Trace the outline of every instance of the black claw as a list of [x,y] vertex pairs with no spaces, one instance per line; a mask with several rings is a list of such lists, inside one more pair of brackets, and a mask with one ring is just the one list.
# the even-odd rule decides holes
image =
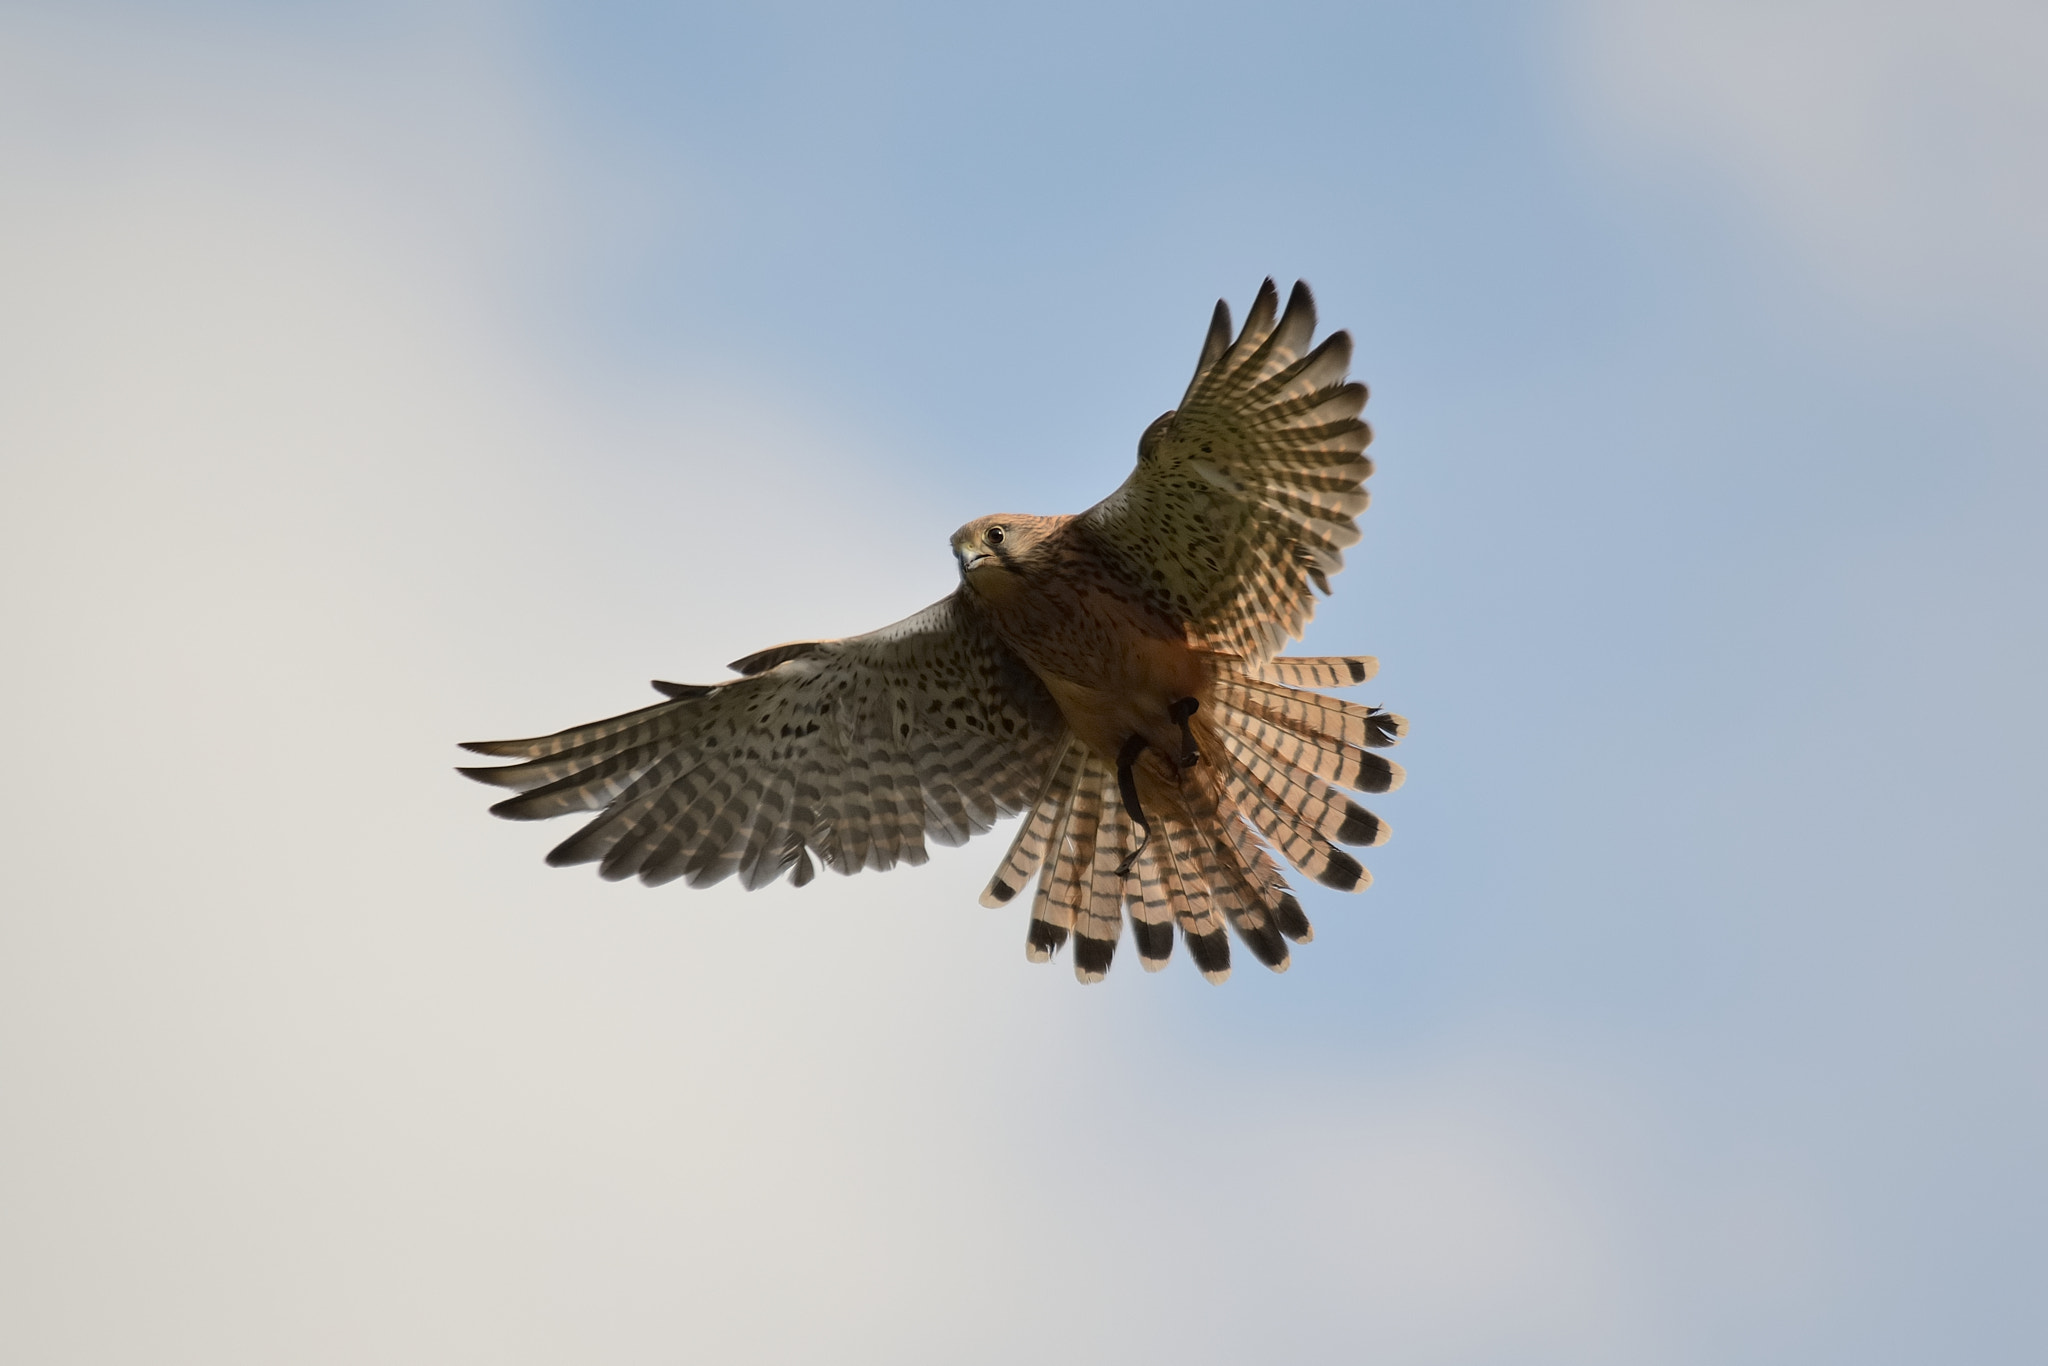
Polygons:
[[1117,775],[1120,795],[1126,809],[1142,833],[1138,843],[1119,865],[1117,871],[1119,877],[1128,876],[1150,838],[1150,824],[1141,806],[1135,781],[1134,764],[1148,746],[1143,735],[1134,734],[1127,739],[1119,753]]

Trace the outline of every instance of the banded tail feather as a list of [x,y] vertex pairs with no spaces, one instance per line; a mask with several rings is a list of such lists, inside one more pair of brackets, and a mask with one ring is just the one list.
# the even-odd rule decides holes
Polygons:
[[[1214,984],[1227,980],[1230,970],[1230,951],[1221,908],[1216,903],[1217,889],[1206,874],[1202,850],[1208,844],[1195,829],[1193,816],[1184,802],[1165,814],[1164,835],[1174,892],[1173,911],[1189,953],[1203,977]],[[1213,845],[1208,857],[1213,862]]]
[[1084,752],[1060,794],[1051,835],[1040,870],[1027,937],[1027,958],[1035,962],[1045,962],[1064,944],[1071,931],[1073,919],[1071,877],[1057,898],[1053,895],[1063,866],[1071,872],[1073,860],[1067,844],[1071,836],[1077,796],[1086,780],[1090,759]]
[[1307,738],[1332,741],[1360,748],[1381,747],[1389,730],[1389,722],[1379,719],[1387,715],[1377,709],[1266,681],[1236,670],[1221,675],[1216,685],[1217,700],[1233,709],[1270,720]]
[[1046,776],[1033,803],[1026,812],[1004,860],[981,895],[981,905],[993,908],[1009,903],[1040,869],[1083,757],[1082,746],[1070,739]]
[[1257,850],[1257,840],[1248,838],[1241,818],[1232,808],[1221,784],[1212,777],[1185,785],[1190,807],[1208,839],[1200,854],[1216,900],[1236,935],[1262,964],[1278,972],[1289,966],[1289,951],[1275,921],[1280,891],[1285,890],[1271,861]]
[[1163,843],[1158,847],[1148,843],[1133,869],[1134,887],[1127,888],[1125,898],[1133,941],[1138,951],[1141,966],[1148,972],[1157,972],[1165,967],[1172,953],[1174,924],[1173,900],[1167,885],[1167,874],[1160,864],[1165,855]]
[[1066,929],[1076,937],[1076,972],[1088,981],[1090,969],[1082,964],[1100,958],[1099,935],[1094,949],[1084,955],[1080,943],[1094,928],[1090,914],[1090,895],[1100,834],[1105,766],[1092,756],[1084,765],[1073,792],[1066,840],[1052,855],[1048,895],[1059,902]]
[[1370,656],[1342,657],[1277,656],[1265,662],[1265,671],[1274,682],[1298,688],[1348,687],[1368,681],[1377,674],[1378,660]]
[[1103,767],[1094,791],[1099,820],[1084,899],[1076,907],[1074,936],[1075,970],[1077,979],[1084,983],[1099,981],[1107,973],[1121,935],[1128,874],[1123,869],[1129,846],[1131,825],[1118,792],[1114,773]]
[[1120,874],[1137,834],[1116,779],[1105,762],[1073,742],[1054,767],[983,898],[984,904],[1003,905],[1035,872],[1040,879],[1026,952],[1040,962],[1074,940],[1076,976],[1092,982],[1106,973],[1127,918],[1142,966],[1155,971],[1170,958],[1176,926],[1205,978],[1223,981],[1230,971],[1229,929],[1264,965],[1285,971],[1291,942],[1310,942],[1314,931],[1275,856],[1327,886],[1353,892],[1370,885],[1370,874],[1342,845],[1373,847],[1387,839],[1387,825],[1344,791],[1384,791],[1400,784],[1401,770],[1356,741],[1391,745],[1405,729],[1405,721],[1374,708],[1343,704],[1274,679],[1295,678],[1336,685],[1370,676],[1369,661],[1336,657],[1269,661],[1262,681],[1227,674],[1205,719],[1204,763],[1183,772],[1165,802],[1144,798],[1154,835]]

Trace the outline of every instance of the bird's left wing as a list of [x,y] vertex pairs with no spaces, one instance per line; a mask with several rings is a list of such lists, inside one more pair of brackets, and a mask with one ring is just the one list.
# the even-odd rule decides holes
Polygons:
[[1349,335],[1338,331],[1310,349],[1316,322],[1314,300],[1305,284],[1296,283],[1283,313],[1270,278],[1262,286],[1238,336],[1232,340],[1228,306],[1219,302],[1193,379],[1179,409],[1162,416],[1142,437],[1137,468],[1111,496],[1077,518],[1134,585],[1200,643],[1259,663],[1300,635],[1313,610],[1312,583],[1328,592],[1328,578],[1342,567],[1342,550],[1360,538],[1353,518],[1366,506],[1370,429],[1358,418],[1366,398],[1365,385],[1344,382],[1352,351]]
[[468,744],[473,751],[522,763],[460,771],[482,782],[520,792],[491,809],[511,819],[535,819],[575,812],[602,813],[547,856],[554,865],[597,861],[604,878],[639,877],[650,885],[683,878],[700,887],[736,874],[752,889],[786,874],[799,886],[815,875],[811,854],[841,873],[925,861],[925,837],[955,845],[1030,804],[1064,741],[1064,723],[1042,682],[996,638],[973,604],[957,593],[906,620],[864,636],[775,647],[734,663],[742,677],[715,685],[656,684],[671,700],[613,718],[534,739]]

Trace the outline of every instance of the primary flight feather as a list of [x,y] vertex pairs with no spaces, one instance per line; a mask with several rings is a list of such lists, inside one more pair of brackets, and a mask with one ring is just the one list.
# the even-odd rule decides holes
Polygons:
[[1391,792],[1404,774],[1378,751],[1405,733],[1402,717],[1313,692],[1370,679],[1372,658],[1276,656],[1313,614],[1312,585],[1327,592],[1368,500],[1364,385],[1346,381],[1351,339],[1339,331],[1312,348],[1315,302],[1297,282],[1283,311],[1269,279],[1233,339],[1228,306],[1219,302],[1185,398],[1143,433],[1136,469],[1110,497],[1078,516],[984,516],[953,534],[961,586],[925,611],[865,636],[780,645],[734,662],[738,678],[707,686],[656,682],[665,702],[535,739],[469,743],[466,749],[518,763],[460,771],[516,793],[491,809],[513,820],[600,813],[547,856],[551,864],[595,862],[602,877],[706,885],[735,875],[750,889],[784,876],[803,886],[822,863],[843,874],[924,861],[926,838],[955,845],[1020,812],[1024,819],[981,900],[993,907],[1019,897],[1035,875],[1026,954],[1042,962],[1071,939],[1077,976],[1091,982],[1106,973],[1127,919],[1142,966],[1155,971],[1170,958],[1176,926],[1200,972],[1218,982],[1230,972],[1229,926],[1255,958],[1278,971],[1312,931],[1272,855],[1330,887],[1360,890],[1371,877],[1341,845],[1378,845],[1387,826],[1343,791]]

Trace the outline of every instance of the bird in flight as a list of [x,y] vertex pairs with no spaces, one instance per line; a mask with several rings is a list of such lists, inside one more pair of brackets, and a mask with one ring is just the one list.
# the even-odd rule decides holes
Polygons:
[[1316,308],[1306,284],[1295,284],[1284,311],[1268,278],[1234,339],[1228,304],[1219,300],[1186,396],[1141,435],[1135,470],[1111,496],[1077,516],[983,516],[953,533],[960,587],[920,613],[863,636],[777,645],[734,662],[737,678],[709,685],[654,682],[664,702],[534,739],[467,743],[465,749],[518,763],[461,769],[470,778],[518,793],[490,808],[513,820],[600,813],[546,856],[554,866],[596,862],[601,877],[704,886],[735,875],[751,890],[785,876],[801,887],[821,863],[843,874],[926,861],[926,839],[957,845],[1011,814],[1024,817],[981,901],[998,907],[1022,895],[1034,877],[1026,956],[1044,962],[1071,939],[1077,977],[1096,982],[1107,972],[1127,921],[1142,966],[1163,968],[1179,935],[1201,974],[1218,983],[1230,973],[1229,926],[1258,961],[1278,971],[1313,931],[1273,857],[1338,890],[1362,890],[1371,877],[1342,846],[1381,844],[1388,827],[1342,791],[1391,792],[1404,773],[1379,752],[1406,733],[1404,718],[1314,691],[1364,682],[1377,668],[1371,657],[1280,657],[1314,612],[1311,585],[1327,594],[1368,500],[1364,384],[1346,381],[1352,341],[1340,330],[1311,348]]

